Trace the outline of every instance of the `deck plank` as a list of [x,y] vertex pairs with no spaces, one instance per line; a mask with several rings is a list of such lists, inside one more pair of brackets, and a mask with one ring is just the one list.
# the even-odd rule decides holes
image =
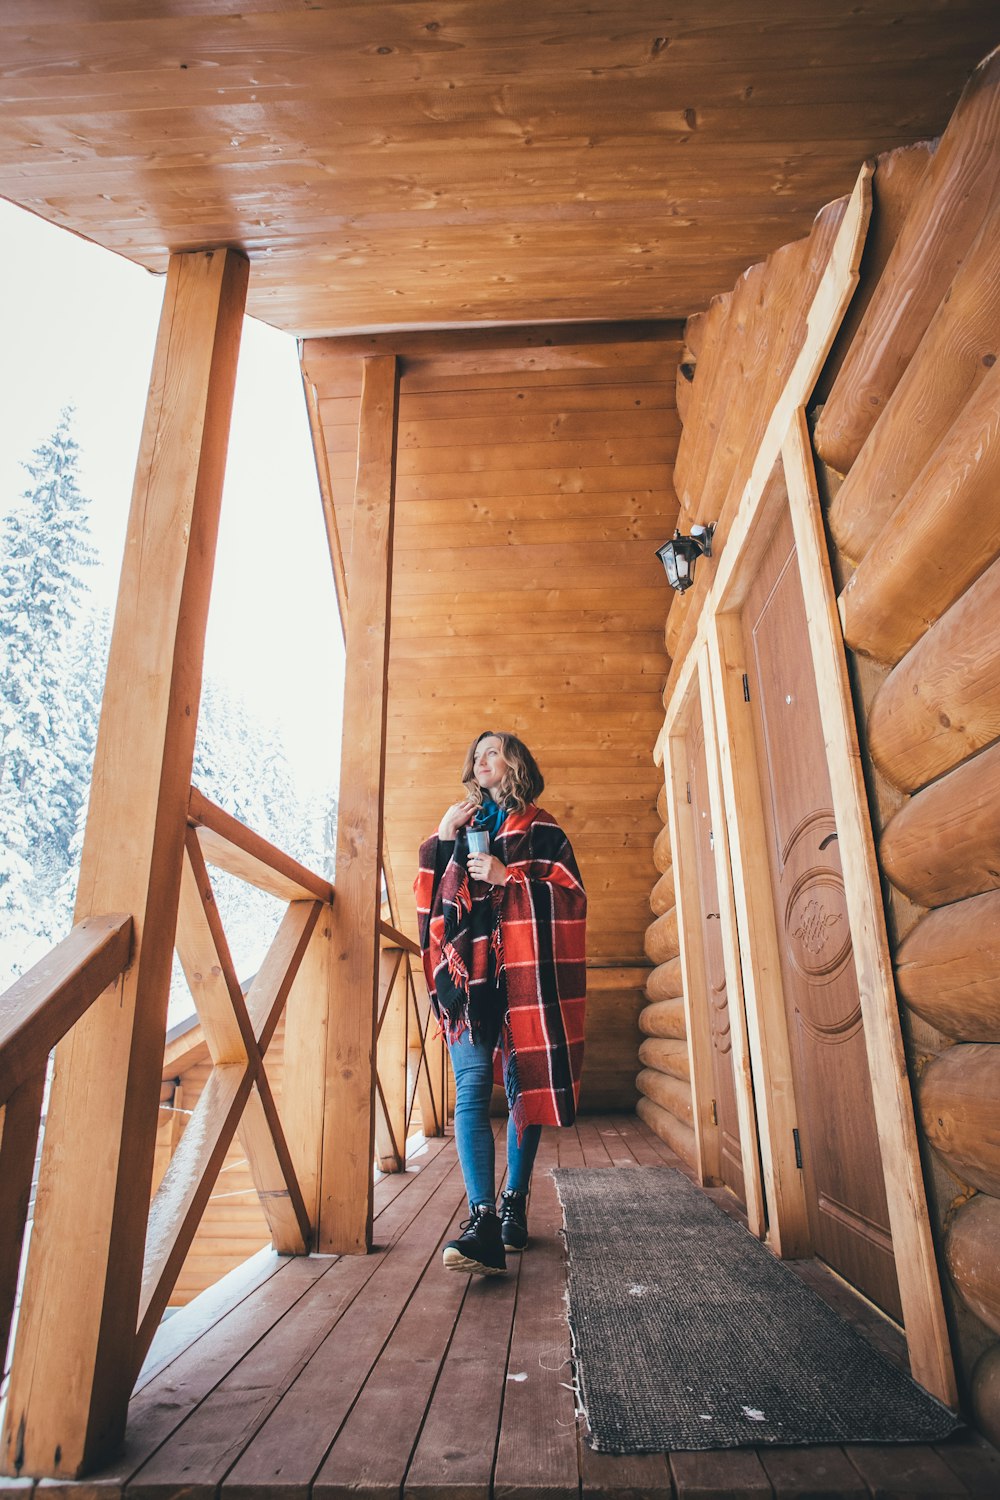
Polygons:
[[671,1500],[673,1488],[667,1455],[660,1454],[614,1455],[595,1452],[586,1442],[586,1425],[582,1416],[579,1420],[579,1461],[582,1496],[598,1500]]
[[612,1163],[610,1153],[594,1119],[585,1117],[577,1121],[577,1133],[583,1155],[584,1166],[596,1168],[610,1167]]
[[840,1447],[829,1445],[817,1445],[806,1447],[761,1447],[757,1449],[759,1459],[771,1483],[776,1500],[852,1500],[856,1497],[868,1497],[869,1490]]
[[[522,1256],[508,1255],[508,1277],[474,1279],[463,1304],[408,1472],[403,1492],[404,1500],[489,1500],[494,1465]],[[534,1204],[529,1196],[529,1225]]]
[[[587,1446],[584,1419],[576,1414],[566,1308],[562,1215],[550,1169],[557,1165],[680,1164],[635,1117],[589,1116],[568,1129],[544,1131],[529,1204],[532,1241],[524,1256],[512,1256],[509,1278],[466,1280],[440,1268],[440,1242],[466,1210],[453,1136],[431,1142],[417,1169],[376,1185],[378,1249],[367,1257],[288,1259],[158,1372],[133,1399],[125,1454],[117,1466],[80,1483],[44,1481],[34,1500],[283,1500],[494,1500],[710,1500],[717,1496],[801,1500],[808,1496],[932,1496],[945,1500],[1000,1494],[1000,1455],[975,1434],[962,1433],[936,1446],[868,1445],[619,1456],[596,1453]],[[838,1282],[825,1294],[864,1331],[874,1317]],[[808,1262],[804,1277],[822,1293],[830,1274]],[[879,1318],[874,1331],[890,1344],[896,1331]],[[29,1500],[31,1486],[21,1486],[12,1500]]]
[[904,1445],[866,1444],[845,1446],[845,1452],[868,1486],[874,1500],[919,1500],[921,1496],[937,1500],[961,1500],[969,1495],[967,1487],[930,1446],[916,1444]]
[[579,1474],[569,1331],[564,1302],[565,1262],[561,1238],[562,1213],[551,1172],[559,1157],[553,1132],[545,1132],[539,1148],[532,1188],[532,1245],[521,1266],[493,1486],[494,1500],[579,1500]]
[[673,1453],[669,1460],[678,1500],[730,1500],[734,1497],[771,1497],[773,1493],[771,1484],[755,1452],[749,1449],[734,1449],[721,1451]]
[[[312,1491],[313,1500],[383,1500],[399,1496],[402,1481],[418,1437],[433,1387],[465,1298],[473,1289],[468,1275],[443,1270],[438,1252],[442,1240],[455,1236],[468,1211],[464,1197],[443,1232],[439,1223],[433,1252],[409,1300],[314,1481]],[[476,1278],[478,1295],[493,1295],[492,1278]],[[454,1415],[464,1412],[461,1403]]]
[[662,1159],[654,1149],[642,1131],[636,1127],[642,1123],[636,1117],[616,1116],[613,1123],[619,1137],[623,1144],[632,1155],[638,1165],[662,1165]]
[[288,1259],[254,1294],[235,1307],[195,1343],[189,1346],[164,1370],[152,1378],[131,1401],[123,1452],[111,1463],[87,1478],[85,1488],[68,1481],[45,1482],[49,1500],[67,1500],[71,1493],[74,1500],[114,1500],[123,1495],[127,1484],[255,1345],[310,1291],[314,1283],[329,1271],[331,1263],[299,1258]]
[[980,1500],[995,1500],[1000,1493],[1000,1453],[978,1433],[967,1429],[933,1446],[935,1451],[953,1472],[962,1480],[970,1494]]
[[208,1500],[314,1356],[345,1317],[355,1316],[373,1277],[391,1278],[400,1258],[406,1260],[414,1219],[419,1219],[427,1203],[455,1173],[454,1154],[443,1151],[421,1170],[383,1211],[379,1218],[380,1236],[388,1249],[366,1256],[347,1256],[331,1262],[319,1257],[301,1264],[327,1267],[316,1295],[297,1304],[252,1348],[144,1466],[127,1487],[129,1500],[163,1500],[183,1492],[187,1500]]
[[440,1161],[441,1169],[430,1184],[432,1190],[402,1236],[382,1253],[358,1259],[375,1264],[363,1288],[282,1396],[224,1479],[219,1491],[222,1500],[275,1500],[279,1496],[306,1496],[315,1477],[439,1242],[443,1220],[448,1222],[465,1199],[456,1157],[449,1151],[425,1170],[425,1187]]

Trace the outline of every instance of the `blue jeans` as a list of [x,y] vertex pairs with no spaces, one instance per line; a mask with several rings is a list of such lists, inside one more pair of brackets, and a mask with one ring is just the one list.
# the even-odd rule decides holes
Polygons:
[[[454,1121],[457,1152],[471,1208],[482,1203],[495,1204],[495,1146],[489,1111],[493,1082],[493,1046],[472,1043],[469,1033],[465,1031],[457,1042],[449,1044],[456,1089]],[[507,1133],[508,1191],[527,1192],[542,1127],[536,1124],[525,1127],[519,1146],[513,1119],[508,1117]]]

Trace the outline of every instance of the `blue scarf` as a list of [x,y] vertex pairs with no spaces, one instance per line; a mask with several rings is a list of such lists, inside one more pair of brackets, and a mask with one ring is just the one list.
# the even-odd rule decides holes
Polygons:
[[487,829],[492,839],[498,835],[508,814],[508,810],[500,806],[491,799],[488,794],[484,794],[484,800],[473,818],[472,827],[479,829]]

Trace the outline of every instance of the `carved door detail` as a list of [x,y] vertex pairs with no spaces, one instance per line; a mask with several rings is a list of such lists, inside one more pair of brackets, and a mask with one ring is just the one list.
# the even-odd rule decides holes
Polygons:
[[713,1080],[719,1136],[721,1178],[745,1207],[745,1189],[733,1063],[731,1028],[721,932],[720,911],[714,855],[714,834],[709,799],[704,728],[700,705],[697,701],[688,741],[689,751],[688,776],[692,803],[700,902],[700,929],[704,955],[708,1009],[711,1027]]
[[816,1253],[887,1312],[901,1315],[861,1014],[815,682],[811,668],[806,621],[790,519],[785,512],[748,595],[743,614],[748,687],[754,724],[793,1066],[800,1146],[811,1234]]

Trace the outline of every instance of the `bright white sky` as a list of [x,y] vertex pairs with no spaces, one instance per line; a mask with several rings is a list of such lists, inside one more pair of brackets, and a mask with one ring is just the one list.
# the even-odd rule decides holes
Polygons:
[[[206,670],[243,697],[253,717],[276,726],[302,791],[316,791],[337,782],[344,655],[294,340],[248,318],[244,326],[206,655]],[[0,515],[17,502],[29,478],[20,465],[54,429],[63,406],[76,407],[73,431],[81,450],[81,488],[92,502],[93,537],[103,563],[88,576],[95,595],[112,608],[116,591],[137,450],[164,280],[0,200],[0,351]]]

